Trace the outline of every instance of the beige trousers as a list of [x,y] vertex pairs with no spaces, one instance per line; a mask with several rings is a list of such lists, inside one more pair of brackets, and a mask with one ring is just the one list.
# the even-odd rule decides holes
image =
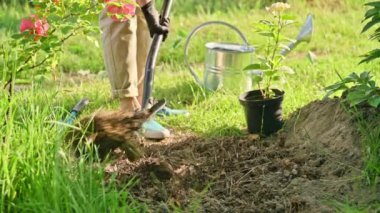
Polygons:
[[105,9],[100,16],[100,27],[102,31],[103,48],[105,65],[109,78],[112,90],[112,94],[114,98],[137,97],[143,95],[143,92],[145,65],[151,42],[150,36],[146,21],[140,8],[136,8],[136,15],[131,20],[124,22],[116,22],[107,16]]

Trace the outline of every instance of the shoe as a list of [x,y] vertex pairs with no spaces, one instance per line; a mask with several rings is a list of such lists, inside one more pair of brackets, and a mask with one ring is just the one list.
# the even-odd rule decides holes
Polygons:
[[165,107],[163,108],[156,113],[156,115],[161,117],[170,116],[176,116],[180,115],[185,116],[189,116],[189,112],[186,110],[172,109],[168,107]]
[[142,127],[142,130],[145,138],[150,139],[161,140],[166,138],[170,136],[170,131],[161,125],[156,121],[152,119],[145,122]]

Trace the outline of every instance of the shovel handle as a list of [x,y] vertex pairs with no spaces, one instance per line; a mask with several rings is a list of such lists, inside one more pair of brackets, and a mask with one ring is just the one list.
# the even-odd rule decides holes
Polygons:
[[171,10],[172,4],[172,0],[165,0],[162,6],[161,18],[161,22],[162,21],[167,18],[169,18],[169,15]]
[[[142,109],[146,109],[150,98],[152,94],[154,79],[154,72],[156,61],[158,54],[159,48],[163,39],[163,35],[157,34],[153,35],[153,39],[147,59],[145,69],[144,90],[143,91]],[[169,16],[172,5],[173,0],[165,0],[163,3],[161,14],[161,19],[168,18]]]

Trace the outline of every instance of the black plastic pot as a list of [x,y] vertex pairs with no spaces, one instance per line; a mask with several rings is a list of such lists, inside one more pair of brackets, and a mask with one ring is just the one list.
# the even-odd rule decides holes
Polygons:
[[282,108],[283,96],[284,98],[284,92],[276,89],[271,90],[275,93],[275,97],[268,99],[264,99],[261,91],[257,90],[249,91],[240,95],[239,100],[241,104],[244,108],[246,120],[248,125],[248,132],[252,134],[261,134],[267,136],[276,132],[281,129],[283,125]]

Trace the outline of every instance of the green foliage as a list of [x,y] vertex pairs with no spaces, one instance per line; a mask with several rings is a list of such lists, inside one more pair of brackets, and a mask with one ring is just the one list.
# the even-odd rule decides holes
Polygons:
[[[67,1],[61,2],[48,1],[41,3],[35,3],[35,13],[36,19],[45,20],[49,27],[45,36],[35,35],[35,31],[29,30],[22,32],[16,32],[0,46],[0,63],[3,68],[1,82],[6,86],[10,84],[14,79],[18,78],[21,74],[26,72],[29,77],[36,73],[41,73],[49,71],[55,71],[58,63],[59,54],[62,50],[63,44],[69,38],[78,34],[87,34],[91,32],[98,31],[98,28],[92,25],[93,20],[96,18],[101,9],[101,5],[96,3],[92,4],[85,0],[79,1]],[[25,19],[32,19],[30,16]]]
[[[268,20],[262,20],[255,25],[256,31],[259,35],[266,37],[267,43],[261,47],[264,55],[259,55],[257,56],[259,63],[252,64],[247,66],[244,70],[261,70],[263,75],[253,75],[252,83],[258,84],[260,89],[266,98],[270,98],[274,95],[271,90],[275,84],[279,82],[284,81],[286,74],[294,74],[293,70],[289,67],[283,65],[283,61],[286,57],[278,52],[283,48],[289,48],[283,43],[286,41],[288,42],[292,40],[283,35],[283,30],[287,27],[291,26],[294,22],[294,17],[284,13],[285,8],[280,7],[276,7],[276,5],[272,5],[271,7],[267,9],[271,14],[272,19]],[[285,7],[290,6],[284,3]]]
[[[374,186],[378,186],[380,177],[380,126],[375,126],[371,124],[364,120],[359,122],[359,129],[361,133],[362,137],[362,141],[364,145],[365,161],[364,173],[366,178],[367,183]],[[378,210],[380,210],[380,206],[378,206]],[[380,118],[378,115],[377,118],[378,120]]]
[[[343,96],[344,102],[347,102],[350,106],[367,105],[378,109],[380,105],[380,89],[376,84],[374,77],[370,72],[363,72],[358,75],[357,73],[352,73],[343,79],[338,73],[340,81],[325,88],[327,92],[326,97],[327,97],[339,91],[343,91]],[[365,166],[364,173],[368,183],[377,187],[378,179],[380,176],[380,145],[379,141],[380,135],[380,130],[378,121],[375,125],[367,120],[362,119],[362,112],[359,115],[359,129],[362,136],[363,148],[365,155]],[[380,1],[366,3],[365,5],[369,7],[365,15],[364,21],[368,21],[363,28],[362,33],[366,32],[376,26],[380,23]],[[367,63],[380,57],[380,49],[374,49],[365,55],[363,60],[359,63]],[[370,39],[380,41],[380,27],[377,27],[370,37]],[[347,211],[353,209],[346,205]],[[349,110],[352,112],[356,112],[356,108]],[[379,204],[374,204],[377,205],[376,209],[379,209]],[[360,212],[362,211],[355,210],[354,212]]]
[[[63,108],[68,109],[84,96],[89,96],[91,104],[84,113],[89,114],[100,108],[117,108],[116,102],[109,102],[109,80],[95,80],[88,82],[82,78],[80,84],[74,84],[64,76],[58,81],[53,82],[47,81],[42,87],[27,93],[22,92],[13,100],[12,108],[20,110],[14,112],[13,120],[8,127],[0,127],[0,138],[7,134],[11,139],[8,144],[0,146],[0,186],[2,190],[0,198],[6,200],[3,193],[7,190],[18,191],[17,196],[4,203],[9,206],[19,206],[19,212],[42,212],[71,212],[88,208],[86,212],[98,209],[103,210],[107,206],[107,212],[128,212],[128,209],[143,212],[141,205],[137,205],[128,194],[128,188],[120,191],[111,185],[105,185],[102,173],[103,165],[90,167],[74,160],[56,167],[47,166],[56,161],[54,156],[68,155],[56,128],[51,128],[50,121],[60,120],[63,115],[56,110]],[[175,0],[173,10],[177,15],[172,18],[171,33],[166,42],[162,44],[155,79],[155,97],[168,99],[170,106],[189,109],[191,117],[172,117],[159,120],[163,125],[178,131],[189,132],[201,137],[218,137],[244,134],[245,124],[243,112],[235,94],[216,93],[209,94],[196,85],[183,64],[183,42],[190,30],[198,24],[208,20],[220,19],[235,25],[244,32],[253,46],[265,40],[251,32],[253,22],[265,18],[262,10],[251,10],[252,7],[245,7],[241,10],[234,10],[233,6],[245,1],[228,1],[229,7],[217,3],[214,14],[197,13],[199,8],[201,12],[208,9],[202,7],[212,1],[190,0]],[[318,57],[317,63],[311,64],[304,58],[302,52],[306,49],[302,45],[287,61],[296,72],[287,82],[284,87],[288,94],[284,103],[285,117],[307,103],[322,97],[321,89],[339,79],[331,69],[339,70],[344,77],[357,66],[357,57],[352,52],[363,52],[373,44],[356,31],[361,26],[360,19],[362,15],[361,8],[363,0],[339,1],[343,4],[341,8],[318,7],[306,5],[304,0],[293,0],[294,4],[291,13],[304,17],[310,12],[317,16],[316,26],[318,30],[309,46]],[[85,35],[78,35],[67,40],[64,46],[65,52],[64,57],[57,66],[73,71],[88,69],[87,65],[96,71],[102,69],[101,50],[85,40]],[[0,11],[1,39],[9,29],[18,30],[18,23],[16,18],[28,13],[20,8],[7,8]],[[219,34],[208,34],[207,41],[226,39],[224,31]],[[4,111],[8,106],[6,98],[1,98],[0,103],[0,117],[4,117]],[[380,68],[378,64],[371,63],[361,65],[364,70],[376,70]],[[182,39],[179,45],[174,45],[178,37]],[[246,0],[245,3],[252,4],[259,1]],[[201,55],[203,49],[199,48],[194,51]],[[11,19],[7,18],[9,11],[13,11]],[[55,144],[59,152],[51,148]],[[98,26],[97,19],[92,24]],[[17,23],[15,27],[7,23]],[[200,40],[198,46],[204,48]],[[27,101],[33,97],[35,101]],[[186,18],[181,13],[187,13]],[[201,6],[195,6],[194,2]]]
[[[365,16],[363,21],[368,21],[365,25],[362,30],[362,33],[366,32],[371,29],[375,28],[374,32],[370,35],[370,39],[372,40],[376,40],[380,42],[380,26],[378,25],[380,22],[380,1],[373,1],[375,2],[371,2],[364,4],[369,7],[368,8],[367,12],[366,10]],[[365,58],[359,63],[367,63],[376,59],[380,57],[380,51],[379,49],[375,49],[362,56]]]
[[[78,34],[86,35],[93,32],[99,32],[98,27],[93,25],[104,5],[85,0],[50,1],[34,2],[35,8],[32,15],[26,15],[23,22],[28,28],[23,32],[16,32],[0,44],[0,65],[2,69],[0,80],[1,88],[7,89],[9,93],[0,93],[0,115],[1,119],[0,134],[1,141],[0,152],[0,188],[1,192],[0,203],[0,211],[15,212],[103,212],[115,210],[140,212],[145,208],[131,199],[126,188],[120,192],[110,178],[108,184],[101,184],[105,178],[103,169],[93,169],[93,164],[97,162],[95,156],[89,156],[90,160],[89,164],[83,159],[72,161],[67,145],[62,143],[63,134],[62,127],[53,123],[63,118],[63,110],[57,112],[57,108],[48,103],[48,99],[53,100],[57,92],[46,94],[43,100],[31,89],[28,94],[20,93],[14,93],[14,81],[22,75],[30,79],[38,73],[55,72],[65,41]],[[37,23],[43,23],[43,28],[37,28]]]
[[0,4],[10,5],[11,6],[24,5],[28,3],[30,3],[33,1],[31,0],[0,0]]
[[[345,99],[351,106],[355,106],[359,104],[365,103],[373,107],[377,108],[380,104],[380,88],[376,84],[370,72],[362,72],[360,75],[353,73],[349,75],[349,76],[334,84],[325,88],[328,96],[338,91],[343,91],[345,94]],[[370,8],[366,12],[364,21],[369,20],[363,28],[362,33],[363,33],[374,27],[376,25],[380,23],[380,1],[376,1],[364,4]],[[380,49],[375,49],[366,54],[364,59],[359,63],[369,62],[376,59],[380,57]],[[380,41],[380,28],[379,26],[371,36],[371,39],[375,39]]]
[[335,207],[336,212],[353,213],[361,213],[376,212],[380,211],[380,203],[374,203],[364,207],[359,207],[358,204],[349,203],[349,202],[333,201],[331,205]]
[[376,108],[380,105],[380,89],[377,85],[376,87],[376,83],[373,79],[373,77],[370,72],[363,72],[359,75],[355,73],[351,73],[350,75],[338,82],[325,88],[327,92],[326,98],[327,97],[339,91],[343,91],[345,95],[345,99],[344,101],[348,102],[351,106],[355,106],[364,103]]
[[[0,126],[0,139],[6,138],[6,144],[1,140],[0,151],[0,212],[144,212],[145,207],[134,200],[128,192],[135,180],[127,180],[120,189],[111,176],[105,181],[106,175],[104,171],[104,166],[97,161],[96,156],[82,156],[82,158],[74,158],[69,149],[68,144],[63,141],[64,135],[64,127],[58,122],[66,116],[66,111],[74,105],[76,97],[65,96],[60,89],[32,88],[27,91],[23,91],[15,94],[10,107],[15,109],[9,118],[7,126]],[[6,96],[2,93],[0,97],[0,115],[3,119],[8,102]],[[91,97],[100,95],[87,93]],[[65,104],[57,104],[62,102]]]

